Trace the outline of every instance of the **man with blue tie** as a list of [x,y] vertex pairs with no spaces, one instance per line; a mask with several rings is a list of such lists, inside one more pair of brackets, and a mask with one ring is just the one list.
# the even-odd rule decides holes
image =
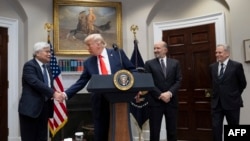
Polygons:
[[210,69],[212,81],[212,98],[211,102],[212,112],[212,119],[213,135],[214,141],[222,141],[223,125],[223,120],[225,116],[229,125],[238,125],[240,118],[240,108],[243,107],[243,101],[241,95],[247,84],[245,76],[243,67],[241,63],[229,59],[230,52],[229,50],[229,46],[225,44],[219,44],[216,48],[215,55],[217,60],[218,61],[210,65]]
[[33,58],[24,64],[23,70],[22,81],[22,94],[19,103],[19,107],[18,109],[20,122],[21,140],[24,141],[48,141],[48,119],[53,116],[53,98],[61,103],[64,99],[64,95],[58,92],[55,92],[53,88],[53,80],[50,69],[47,64],[50,60],[51,55],[50,50],[50,45],[46,42],[37,42],[34,46]]
[[[90,79],[93,74],[106,75],[113,74],[122,69],[125,69],[131,71],[136,71],[134,66],[122,50],[118,50],[107,48],[106,47],[107,44],[103,38],[100,34],[90,34],[85,38],[84,42],[88,50],[91,55],[84,63],[84,69],[79,79],[69,88],[64,92],[67,100],[75,95],[79,91],[84,88]],[[91,100],[92,102],[92,107],[94,123],[94,141],[108,141],[109,129],[109,103],[102,94],[92,94]]]

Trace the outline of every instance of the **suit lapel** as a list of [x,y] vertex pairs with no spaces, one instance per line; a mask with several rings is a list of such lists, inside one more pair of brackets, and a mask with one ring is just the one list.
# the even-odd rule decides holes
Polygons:
[[98,61],[97,56],[95,56],[93,57],[93,61],[94,63],[92,64],[96,64],[91,66],[93,66],[93,70],[96,71],[95,74],[99,74],[98,65]]
[[46,65],[46,67],[49,73],[50,81],[51,79],[51,85],[53,81],[52,70],[51,70],[49,65]]
[[224,78],[222,77],[220,80],[219,77],[218,71],[219,63],[220,62],[216,62],[213,69],[213,74],[214,74],[216,79],[219,81],[220,81]]
[[112,50],[108,49],[107,48],[107,52],[110,65],[111,73],[112,75],[115,71],[114,72],[114,67],[110,64],[112,64],[116,63],[114,62]]
[[34,59],[33,58],[33,62],[36,67],[37,71],[38,69],[39,75],[39,79],[40,77],[43,82],[43,74],[40,66],[36,60]]
[[226,78],[224,76],[227,76],[229,70],[230,70],[232,64],[233,63],[229,60],[224,71],[224,72],[222,79]]
[[214,67],[213,70],[216,77],[218,80],[218,67],[219,63],[217,62]]
[[172,61],[169,60],[171,59],[167,58],[166,69],[167,69],[166,72],[166,79],[168,77],[170,70],[171,67],[172,69],[171,65],[172,67]]
[[[155,63],[153,64],[156,64],[157,69],[160,71],[163,77],[164,78],[165,78],[162,68],[160,62],[158,58],[155,58]],[[167,74],[166,75],[167,77]]]

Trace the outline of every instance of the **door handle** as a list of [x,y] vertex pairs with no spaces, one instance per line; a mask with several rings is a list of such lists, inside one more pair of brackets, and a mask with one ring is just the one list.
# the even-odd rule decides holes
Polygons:
[[211,98],[211,89],[205,89],[205,97],[209,98],[210,96]]

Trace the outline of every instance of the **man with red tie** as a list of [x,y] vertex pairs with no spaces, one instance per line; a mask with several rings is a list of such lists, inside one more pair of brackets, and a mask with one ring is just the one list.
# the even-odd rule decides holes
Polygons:
[[[134,66],[122,50],[118,50],[106,48],[106,42],[100,34],[90,34],[85,38],[84,42],[88,50],[91,55],[84,63],[84,69],[80,77],[70,88],[65,91],[66,97],[69,99],[75,95],[79,91],[84,88],[90,79],[93,74],[108,75],[113,74],[122,69],[125,69],[131,71],[136,71]],[[99,94],[92,94],[91,100],[92,102],[92,107],[94,122],[94,141],[108,141],[109,123],[109,102],[105,99],[103,95]]]

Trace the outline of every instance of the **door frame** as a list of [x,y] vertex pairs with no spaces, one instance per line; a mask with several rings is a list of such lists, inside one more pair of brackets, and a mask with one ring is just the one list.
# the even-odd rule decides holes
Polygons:
[[155,22],[153,24],[154,42],[161,41],[162,39],[162,31],[166,30],[170,30],[175,29],[185,28],[202,25],[206,24],[215,23],[216,43],[226,43],[226,35],[225,20],[224,16],[225,17],[224,13],[220,12],[221,13],[216,13],[202,16],[185,19],[175,20],[171,21]]
[[[176,20],[159,22],[154,22],[153,25],[153,32],[154,38],[153,42],[161,41],[162,39],[162,32],[165,30],[171,30],[176,29],[185,28],[202,25],[214,23],[215,24],[216,44],[221,43],[226,43],[226,38],[225,17],[224,13],[220,12],[218,13],[217,13],[196,17],[185,19]],[[165,120],[162,120],[162,122],[161,135],[165,135],[163,134],[166,132],[165,127]],[[149,52],[153,52],[153,48],[149,48]]]
[[[18,20],[9,18],[1,17],[0,18],[0,26],[8,28],[8,40],[9,38],[8,45],[8,83],[9,81],[8,88],[8,122],[9,134],[8,139],[9,141],[20,140],[19,125],[19,118],[17,110],[18,109],[19,93],[19,76],[18,74],[20,70],[19,69],[19,63],[18,58],[19,60],[18,49],[19,51],[18,44]],[[17,112],[12,112],[15,111]]]

